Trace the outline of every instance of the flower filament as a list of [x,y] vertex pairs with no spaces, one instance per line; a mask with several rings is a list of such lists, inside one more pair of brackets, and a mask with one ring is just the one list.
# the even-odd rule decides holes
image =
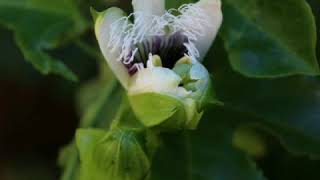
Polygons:
[[[147,61],[154,55],[158,55],[161,59],[163,67],[171,69],[173,68],[177,61],[186,55],[189,56],[192,62],[196,62],[200,55],[195,43],[199,37],[203,35],[206,28],[210,28],[209,18],[202,9],[195,4],[186,4],[177,9],[171,9],[161,16],[147,15],[142,12],[135,12],[114,22],[111,26],[110,37],[108,44],[108,48],[112,51],[116,51],[116,47],[121,47],[118,58],[127,69],[129,74],[132,76],[138,71],[144,68],[147,68]],[[134,24],[129,21],[134,15]],[[173,14],[178,14],[177,16]]]

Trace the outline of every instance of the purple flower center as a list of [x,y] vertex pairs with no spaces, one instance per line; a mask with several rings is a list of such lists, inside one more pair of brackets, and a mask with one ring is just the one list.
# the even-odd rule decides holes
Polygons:
[[134,56],[134,60],[128,64],[124,64],[128,70],[130,75],[134,75],[139,69],[134,65],[138,63],[142,63],[144,67],[146,67],[148,58],[150,53],[153,55],[157,55],[161,57],[163,67],[172,69],[177,61],[181,58],[188,53],[187,49],[184,44],[188,42],[188,38],[181,33],[177,32],[171,35],[155,36],[151,37],[147,40],[141,43],[134,45],[132,49],[138,49]]

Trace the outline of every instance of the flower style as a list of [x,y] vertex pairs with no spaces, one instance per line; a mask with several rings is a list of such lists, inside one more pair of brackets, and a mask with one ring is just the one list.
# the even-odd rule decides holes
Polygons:
[[[220,0],[202,0],[193,4],[186,4],[177,9],[165,10],[165,0],[132,0],[134,12],[128,16],[121,9],[113,7],[103,12],[97,14],[95,24],[95,32],[102,52],[110,67],[128,93],[130,102],[133,109],[138,118],[148,127],[159,126],[164,126],[172,128],[183,128],[194,129],[197,125],[202,113],[204,104],[207,102],[207,98],[210,93],[210,79],[209,74],[206,69],[201,63],[212,43],[217,33],[222,21],[221,4]],[[133,24],[130,19],[134,19]]]

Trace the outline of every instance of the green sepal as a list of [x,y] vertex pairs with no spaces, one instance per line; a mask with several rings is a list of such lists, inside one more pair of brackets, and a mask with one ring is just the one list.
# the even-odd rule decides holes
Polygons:
[[194,97],[196,97],[198,100],[198,109],[201,110],[202,110],[207,107],[208,104],[212,104],[219,105],[224,104],[218,100],[215,93],[212,81],[211,79],[205,80],[207,81],[201,80],[197,81],[195,85],[198,91],[195,92]]
[[150,158],[147,153],[145,142],[146,140],[145,133],[131,129],[117,129],[110,131],[105,131],[93,129],[81,129],[77,131],[76,138],[77,146],[79,150],[81,163],[80,176],[80,180],[104,180],[108,179],[117,180],[144,180],[149,176],[151,164]]
[[182,83],[188,83],[186,82],[190,81],[190,77],[189,73],[192,67],[192,64],[176,64],[172,70],[179,75],[182,79]]
[[187,63],[178,63],[174,66],[173,71],[178,74],[181,78],[182,80],[182,84],[185,89],[192,92],[190,96],[193,99],[197,102],[197,107],[199,112],[204,110],[203,109],[207,106],[206,105],[213,102],[220,102],[216,99],[209,73],[203,65],[199,63],[195,64],[190,64],[186,62]]
[[197,106],[195,101],[190,98],[184,99],[165,94],[153,93],[142,93],[138,94],[129,96],[129,99],[133,110],[140,121],[147,127],[158,127],[170,130],[171,129],[195,129],[200,119],[202,114],[197,111]]
[[92,7],[90,7],[90,12],[92,17],[94,21],[95,22],[99,16],[99,13],[101,12],[99,12]]
[[78,129],[76,133],[76,142],[80,155],[84,161],[91,159],[89,158],[91,157],[87,155],[91,152],[92,152],[95,146],[100,139],[103,138],[106,133],[106,132],[102,130],[92,129]]

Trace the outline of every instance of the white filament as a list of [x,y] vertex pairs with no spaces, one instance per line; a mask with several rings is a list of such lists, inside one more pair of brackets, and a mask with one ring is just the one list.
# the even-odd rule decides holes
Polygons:
[[139,71],[144,68],[144,67],[143,63],[136,63],[131,67],[130,67],[129,71],[131,71],[137,69]]
[[199,52],[195,45],[195,43],[198,39],[200,37],[204,35],[207,28],[213,28],[210,26],[213,26],[209,23],[210,17],[196,4],[186,4],[181,6],[177,11],[181,13],[182,14],[178,16],[174,22],[174,27],[178,30],[182,30],[182,34],[184,35],[188,38],[188,42],[184,44],[188,51],[188,57],[189,55],[192,61],[196,61],[200,56]]
[[[199,37],[204,35],[206,28],[210,28],[209,18],[205,12],[196,4],[186,4],[177,9],[171,9],[161,16],[147,15],[141,12],[136,12],[131,14],[127,17],[124,17],[111,24],[110,39],[107,46],[114,52],[118,47],[122,47],[119,53],[118,61],[122,60],[124,64],[130,64],[134,59],[135,55],[138,51],[138,48],[135,48],[135,45],[149,39],[150,37],[155,36],[171,35],[177,32],[181,32],[189,40],[184,45],[188,51],[188,56],[195,62],[200,56],[199,52],[195,45],[195,44]],[[144,68],[142,63],[136,63],[132,68],[136,68],[139,70]],[[129,19],[134,16],[135,17],[134,24],[131,23]],[[151,23],[146,23],[145,18],[152,19]],[[174,13],[178,13],[179,15],[175,17]]]

